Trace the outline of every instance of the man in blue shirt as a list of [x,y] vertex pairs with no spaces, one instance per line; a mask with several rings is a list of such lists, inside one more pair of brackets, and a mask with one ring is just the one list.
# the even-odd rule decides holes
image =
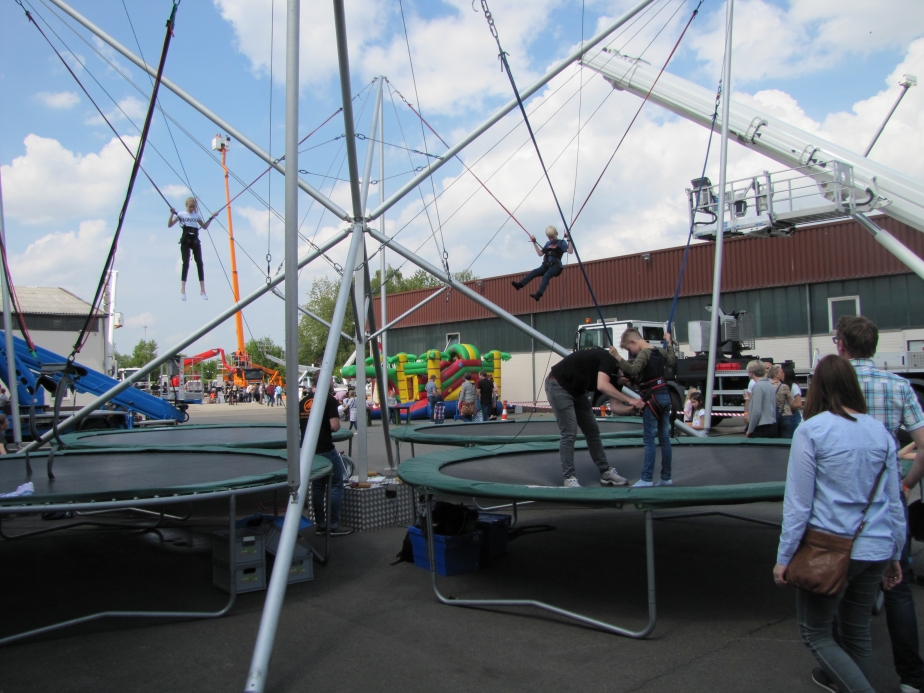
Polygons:
[[565,253],[573,254],[574,250],[567,240],[567,232],[565,239],[559,240],[557,230],[553,225],[546,228],[546,234],[549,240],[544,246],[540,247],[535,237],[529,236],[537,255],[543,257],[543,262],[541,266],[533,270],[521,280],[511,282],[515,289],[519,291],[536,277],[543,277],[537,293],[530,294],[534,300],[539,301],[552,278],[559,276],[563,272],[562,258]]
[[[894,438],[902,425],[917,444],[916,458],[904,481],[905,489],[913,488],[924,476],[924,413],[909,382],[900,376],[876,368],[872,358],[878,347],[878,330],[874,323],[862,316],[844,316],[839,319],[835,327],[838,354],[852,362],[868,405],[868,414],[883,423]],[[887,621],[896,671],[900,678],[900,693],[918,693],[924,685],[924,661],[920,656],[916,612],[911,589],[910,536],[906,540],[901,559],[902,581],[892,589],[884,592]]]

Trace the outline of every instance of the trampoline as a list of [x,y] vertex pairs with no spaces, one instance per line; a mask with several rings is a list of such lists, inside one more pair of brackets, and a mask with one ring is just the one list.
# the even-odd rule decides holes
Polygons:
[[[71,433],[61,436],[68,449],[84,449],[106,447],[140,446],[161,448],[176,447],[218,446],[230,448],[247,448],[284,449],[286,445],[286,424],[187,424],[172,426],[115,430],[97,430]],[[333,442],[351,440],[353,433],[345,427],[333,433]]]
[[[413,458],[415,443],[468,447],[483,445],[502,445],[510,443],[529,443],[558,442],[561,433],[555,419],[535,420],[523,419],[521,420],[495,421],[472,423],[460,423],[432,424],[416,426],[396,426],[389,429],[389,434],[396,443],[400,463],[400,443],[405,442],[410,443]],[[608,417],[597,419],[602,438],[606,440],[626,438],[641,438],[643,423],[642,417]],[[584,435],[579,430],[577,440],[584,441]]]
[[[157,518],[154,524],[132,524],[131,528],[154,531],[163,519],[165,505],[224,498],[228,500],[228,529],[232,546],[235,541],[236,499],[239,495],[287,488],[288,474],[285,451],[205,446],[191,449],[171,448],[93,449],[27,455],[17,454],[0,457],[0,493],[9,493],[25,482],[33,482],[35,495],[0,499],[0,517],[29,513],[70,512],[94,516],[110,512],[130,510]],[[214,612],[162,611],[107,611],[89,615],[2,638],[0,646],[58,629],[107,617],[214,618],[228,614],[236,599],[235,583],[232,579],[229,599],[224,608]],[[0,531],[3,539],[14,540],[76,526],[126,526],[114,523],[81,518],[72,523],[13,535]],[[328,500],[330,491],[331,463],[326,457],[316,456],[313,461],[311,479],[328,477]],[[323,564],[329,559],[329,535],[324,556],[312,549]],[[230,572],[234,573],[233,552],[229,552],[231,559]]]
[[[532,606],[619,635],[635,638],[646,638],[654,629],[656,622],[656,599],[654,561],[653,510],[683,507],[726,505],[779,501],[783,499],[790,441],[777,439],[773,440],[684,438],[673,442],[673,487],[600,487],[597,469],[590,459],[584,442],[577,443],[575,461],[580,488],[564,488],[557,444],[541,443],[507,445],[497,451],[475,448],[440,451],[405,461],[399,466],[398,475],[404,482],[421,489],[430,498],[435,493],[480,498],[503,499],[512,503],[515,521],[517,502],[535,501],[596,508],[633,508],[643,512],[645,521],[649,620],[645,629],[634,631],[533,600],[503,600],[449,599],[439,592],[436,576],[430,512],[427,516],[432,588],[440,603],[458,606],[485,607]],[[609,462],[631,481],[640,478],[644,448],[640,439],[604,440]],[[723,512],[717,513],[739,519],[751,519]],[[666,518],[686,517],[690,514],[669,514]]]

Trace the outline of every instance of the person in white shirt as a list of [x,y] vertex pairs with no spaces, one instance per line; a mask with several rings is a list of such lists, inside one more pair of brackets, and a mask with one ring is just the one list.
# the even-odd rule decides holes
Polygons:
[[182,235],[180,241],[182,262],[181,279],[181,300],[186,301],[186,284],[189,268],[189,261],[191,251],[196,263],[200,288],[200,294],[204,301],[208,299],[205,288],[203,263],[201,245],[198,235],[199,228],[207,229],[212,220],[217,216],[218,211],[211,215],[208,220],[203,220],[194,197],[188,197],[185,202],[185,212],[178,212],[171,207],[168,228],[172,227],[179,222],[182,229]]

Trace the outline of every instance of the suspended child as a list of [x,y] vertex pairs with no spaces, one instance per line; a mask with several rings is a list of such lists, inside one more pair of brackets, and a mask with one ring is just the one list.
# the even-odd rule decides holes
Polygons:
[[566,233],[564,239],[559,241],[557,227],[547,226],[546,233],[548,240],[545,246],[540,247],[535,237],[529,236],[537,255],[544,257],[541,266],[533,270],[521,280],[512,282],[513,287],[519,291],[536,277],[542,277],[538,292],[529,295],[535,300],[539,301],[552,278],[559,276],[563,272],[562,258],[565,253],[573,254],[574,250],[568,242]]
[[205,288],[204,277],[204,270],[200,240],[198,236],[199,228],[207,229],[212,220],[218,215],[217,211],[205,221],[198,210],[197,202],[194,197],[188,197],[185,202],[185,212],[178,212],[172,208],[168,223],[168,228],[173,227],[178,221],[182,228],[182,235],[180,241],[182,262],[181,281],[181,300],[186,301],[186,283],[188,274],[190,253],[191,251],[196,263],[200,288],[200,295],[204,300],[208,300]]

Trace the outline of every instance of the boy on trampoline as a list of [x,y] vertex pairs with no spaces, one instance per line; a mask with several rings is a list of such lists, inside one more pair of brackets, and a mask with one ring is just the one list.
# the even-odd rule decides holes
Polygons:
[[616,469],[609,466],[601,440],[599,429],[587,394],[599,391],[621,403],[637,408],[641,406],[641,401],[624,396],[612,383],[619,378],[619,365],[614,357],[602,349],[589,349],[572,353],[553,367],[545,383],[545,391],[561,433],[560,452],[564,480],[563,485],[567,488],[578,488],[580,484],[575,476],[574,447],[578,426],[584,434],[588,450],[593,461],[599,468],[601,485],[626,486],[628,481],[619,475]]
[[545,246],[540,247],[535,237],[530,235],[530,239],[538,256],[543,257],[543,262],[541,266],[533,270],[521,280],[512,282],[512,286],[518,291],[528,284],[536,277],[542,277],[538,291],[530,295],[534,300],[539,301],[552,278],[559,276],[563,272],[562,258],[565,253],[573,254],[574,250],[567,240],[568,236],[566,231],[565,239],[559,240],[556,226],[547,226],[546,233],[548,240]]
[[197,200],[193,197],[188,197],[185,202],[185,212],[178,212],[171,207],[168,228],[173,227],[178,221],[182,229],[182,235],[180,241],[182,262],[181,281],[181,300],[186,301],[186,294],[185,290],[189,267],[189,257],[191,251],[196,263],[200,288],[200,295],[204,300],[208,300],[204,282],[204,270],[200,240],[198,236],[199,228],[207,229],[212,220],[218,215],[217,211],[209,217],[207,221],[202,218],[197,206]]

